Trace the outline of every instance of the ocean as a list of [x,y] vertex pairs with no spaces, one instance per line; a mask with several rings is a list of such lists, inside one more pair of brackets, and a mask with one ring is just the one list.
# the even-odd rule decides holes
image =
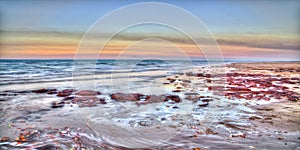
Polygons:
[[[64,81],[64,79],[68,79],[74,76],[93,75],[104,75],[111,74],[139,72],[160,71],[167,71],[168,75],[171,73],[181,72],[184,69],[189,69],[195,66],[202,66],[208,63],[204,60],[195,61],[172,60],[137,60],[139,61],[131,60],[69,60],[20,60],[16,59],[14,60],[0,60],[0,85],[22,84],[37,83],[50,82],[54,82]],[[155,74],[148,74],[149,77]],[[79,74],[77,70],[81,70]]]

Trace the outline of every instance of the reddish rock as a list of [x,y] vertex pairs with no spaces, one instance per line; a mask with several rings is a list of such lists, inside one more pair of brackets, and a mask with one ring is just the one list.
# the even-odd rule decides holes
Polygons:
[[218,134],[218,133],[211,130],[212,129],[207,128],[205,132],[207,134]]
[[211,83],[213,81],[211,79],[207,79],[206,81],[207,83]]
[[274,98],[277,99],[281,99],[281,96],[279,95],[274,95]]
[[177,95],[168,95],[167,97],[166,95],[165,101],[171,100],[177,103],[181,102],[181,100],[179,96]]
[[81,97],[74,97],[73,101],[76,102],[83,102],[94,101],[98,101],[101,99],[97,97],[90,97],[92,96],[85,97],[79,96]]
[[140,100],[143,95],[138,93],[133,93],[135,94],[129,93],[130,94],[124,93],[115,93],[110,95],[111,99],[113,99],[119,101],[136,101]]
[[221,91],[225,91],[225,87],[223,86],[208,86],[208,90]]
[[31,92],[38,93],[44,93],[48,92],[48,89],[42,88],[43,89],[34,90]]
[[248,95],[244,98],[247,100],[252,100],[253,96],[252,94],[250,95]]
[[159,102],[163,102],[166,98],[166,96],[164,95],[149,95],[147,96],[146,96],[145,100],[148,102],[153,102],[154,103]]
[[196,76],[197,77],[206,77],[205,74],[201,73],[197,73]]
[[206,79],[207,78],[211,78],[213,76],[210,74],[205,74]]
[[184,98],[187,100],[189,100],[195,102],[199,100],[200,99],[199,95],[189,95]]
[[45,93],[50,94],[56,92],[56,89],[51,89],[41,88],[43,89],[34,90],[31,92],[38,93]]
[[58,92],[57,96],[62,97],[70,96],[73,92],[75,90],[69,89],[65,89],[65,90]]
[[298,101],[300,98],[300,96],[296,95],[289,95],[288,98],[289,101]]
[[104,98],[100,98],[93,96],[77,96],[72,99],[72,103],[77,103],[79,107],[93,107],[98,105],[96,104],[106,104],[106,102]]
[[1,142],[6,142],[10,140],[10,138],[8,137],[2,137],[1,140]]
[[186,75],[187,76],[196,76],[191,72],[187,72]]
[[214,100],[211,98],[201,98],[201,101],[204,102],[209,102]]
[[20,133],[20,136],[15,139],[17,142],[26,142],[27,140],[24,134],[22,133]]
[[100,92],[89,90],[82,90],[78,92],[74,95],[87,96],[93,96],[101,94]]
[[63,101],[64,99],[65,101],[74,99],[74,96],[67,96],[69,97],[64,97]]
[[242,91],[252,91],[246,87],[231,87],[229,88],[228,89],[228,90],[233,91],[241,92]]
[[175,81],[177,80],[172,78],[168,78],[166,79],[170,81],[170,83],[176,82]]
[[171,91],[174,92],[178,93],[176,92],[182,92],[182,90],[178,89]]

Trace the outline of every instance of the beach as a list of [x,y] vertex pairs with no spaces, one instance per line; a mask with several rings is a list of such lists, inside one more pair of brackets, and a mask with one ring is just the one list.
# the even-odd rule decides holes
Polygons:
[[171,61],[167,62],[157,61],[145,61],[139,62],[104,60],[96,62],[95,68],[92,61],[79,62],[85,64],[74,76],[73,60],[41,61],[20,61],[3,61],[0,66],[5,70],[1,74],[0,106],[1,113],[0,134],[1,140],[0,149],[19,149],[23,148],[34,149],[192,149],[196,150],[211,149],[299,149],[300,131],[300,62],[229,62],[211,66],[204,61],[192,62]]

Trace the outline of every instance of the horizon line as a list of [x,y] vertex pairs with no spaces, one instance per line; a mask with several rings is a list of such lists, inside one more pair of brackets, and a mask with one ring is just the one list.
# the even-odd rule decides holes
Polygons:
[[[127,61],[136,61],[141,59],[91,59],[87,58],[85,59],[79,58],[81,59],[64,58],[0,58],[0,62],[2,60],[84,60],[108,60],[112,61],[116,60]],[[223,59],[224,62],[235,62],[233,61],[242,62],[300,62],[300,60],[255,60],[251,59],[249,60],[245,60],[236,58],[234,59]],[[165,60],[157,59],[144,59],[140,61],[165,61],[163,60],[170,61],[187,61],[189,60],[181,59],[163,59]],[[191,61],[208,61],[205,59],[188,59]],[[216,60],[218,61],[211,61],[214,62],[221,62],[221,59],[220,61]]]

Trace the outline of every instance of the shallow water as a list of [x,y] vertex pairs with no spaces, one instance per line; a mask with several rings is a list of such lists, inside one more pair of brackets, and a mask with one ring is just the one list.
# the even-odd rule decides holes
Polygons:
[[[116,92],[151,94],[173,94],[174,85],[164,85],[167,76],[173,76],[178,73],[167,65],[163,65],[159,62],[144,62],[139,65],[135,65],[139,70],[119,66],[119,70],[115,69],[111,75],[112,70],[100,71],[110,66],[113,62],[97,62],[101,67],[95,75],[89,73],[78,75],[73,78],[68,70],[72,63],[68,61],[47,62],[26,61],[12,62],[12,68],[6,67],[5,73],[0,76],[8,79],[1,78],[1,91],[0,96],[1,110],[0,137],[10,137],[9,142],[0,142],[0,149],[19,149],[23,148],[36,149],[122,149],[190,149],[198,147],[202,149],[268,149],[272,148],[289,149],[299,149],[299,128],[295,127],[298,120],[289,128],[282,130],[249,119],[249,117],[265,118],[264,113],[256,109],[257,103],[243,100],[229,100],[222,96],[217,96],[199,85],[206,84],[198,81],[192,81],[193,87],[188,87],[184,93],[174,93],[182,98],[182,102],[176,103],[170,101],[140,105],[135,102],[119,102],[110,99],[109,94]],[[54,88],[61,90],[68,88],[83,89],[93,89],[101,92],[100,98],[105,98],[107,103],[93,107],[79,107],[75,104],[70,104],[60,108],[51,108],[51,102],[64,99],[54,95],[33,93],[29,90],[41,88]],[[198,107],[199,103],[185,99],[185,94],[193,91],[200,95],[209,96],[213,99],[207,107]],[[20,133],[28,134],[27,141],[17,142],[14,138],[19,137]],[[294,117],[292,113],[299,112],[299,107],[285,109],[285,113]],[[183,70],[190,69],[184,63],[180,62],[174,64]],[[38,65],[41,70],[36,76],[30,76]],[[285,103],[279,106],[299,105],[299,102],[291,104]],[[24,73],[17,66],[21,64],[25,66]],[[65,74],[54,74],[52,69]],[[1,63],[2,68],[11,62]],[[246,138],[240,137],[245,134]],[[66,68],[61,70],[62,66]],[[156,69],[152,70],[155,65]]]

